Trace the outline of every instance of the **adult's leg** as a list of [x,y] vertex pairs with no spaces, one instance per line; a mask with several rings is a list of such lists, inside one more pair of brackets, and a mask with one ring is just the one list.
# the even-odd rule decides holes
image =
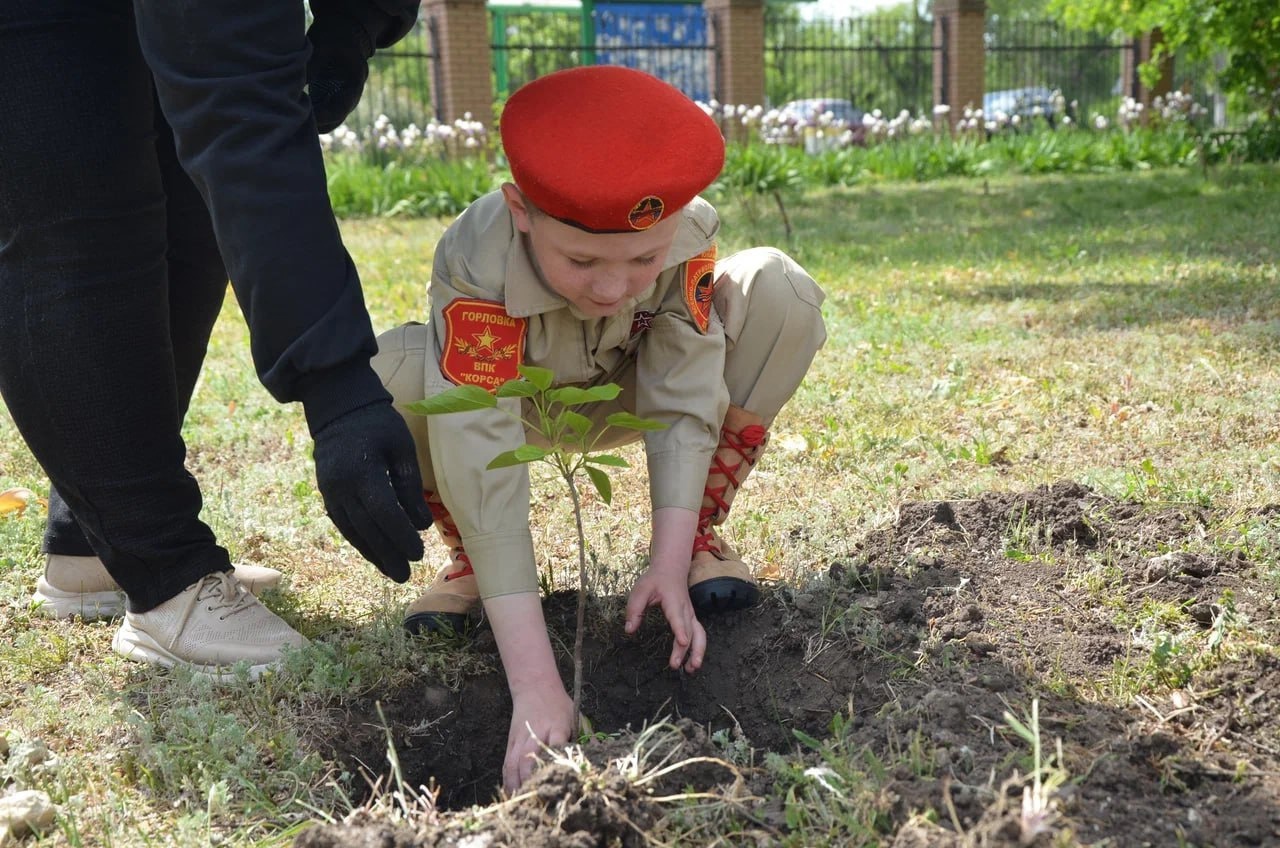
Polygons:
[[[172,131],[160,110],[155,107],[154,116],[156,133],[155,146],[164,190],[168,244],[167,251],[170,343],[172,347],[180,416],[185,417],[201,369],[211,333],[225,297],[228,282],[225,268],[218,250],[207,208],[191,180],[179,165]],[[43,551],[50,554],[69,556],[95,556],[93,549],[58,488],[51,487]]]
[[200,492],[186,469],[180,425],[182,411],[170,319],[166,193],[157,150],[151,79],[139,52],[130,4],[121,0],[94,3],[9,0],[0,9],[0,109],[9,123],[0,137],[0,392],[24,438],[136,611],[151,609],[208,573],[229,568],[229,559],[199,518]]

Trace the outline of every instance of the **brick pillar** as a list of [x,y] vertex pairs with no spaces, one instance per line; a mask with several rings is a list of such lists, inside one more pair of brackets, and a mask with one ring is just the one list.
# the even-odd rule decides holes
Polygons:
[[764,18],[765,6],[763,0],[704,0],[704,9],[710,22],[712,43],[715,49],[716,57],[712,71],[712,95],[722,103],[752,106],[765,104],[764,35]]
[[1125,82],[1125,94],[1146,105],[1150,105],[1154,97],[1167,95],[1172,90],[1173,66],[1173,58],[1167,55],[1159,66],[1160,70],[1159,77],[1154,86],[1148,87],[1143,83],[1138,72],[1138,67],[1152,58],[1155,48],[1163,42],[1163,34],[1158,28],[1134,39],[1131,48],[1124,51],[1122,78]]
[[437,119],[448,123],[459,118],[468,112],[492,131],[494,125],[492,71],[488,11],[484,0],[422,0],[422,18],[431,33],[434,62],[431,84]]
[[950,118],[953,125],[963,118],[963,112],[966,106],[981,108],[985,91],[985,51],[984,46],[985,0],[936,0],[934,7],[934,46],[941,53],[936,53],[933,65],[933,97],[935,106],[945,104],[951,108]]

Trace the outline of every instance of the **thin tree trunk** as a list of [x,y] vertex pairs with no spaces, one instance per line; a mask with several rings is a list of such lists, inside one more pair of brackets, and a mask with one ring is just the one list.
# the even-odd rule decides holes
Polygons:
[[784,224],[787,242],[790,242],[792,237],[792,226],[780,192],[776,189],[771,192],[775,200]]
[[581,701],[583,658],[584,627],[587,591],[587,573],[585,549],[585,538],[582,520],[580,498],[572,475],[566,474],[571,495],[577,532],[580,571],[577,604],[573,661],[574,667],[573,696],[573,722],[574,732],[578,732],[582,725]]

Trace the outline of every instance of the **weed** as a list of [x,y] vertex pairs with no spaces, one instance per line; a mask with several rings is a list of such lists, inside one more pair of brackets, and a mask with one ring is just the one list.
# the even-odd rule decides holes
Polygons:
[[1070,778],[1064,766],[1063,753],[1061,740],[1056,740],[1056,754],[1046,758],[1043,751],[1039,713],[1039,700],[1033,698],[1029,715],[1024,715],[1021,720],[1008,711],[1003,714],[1004,721],[1025,742],[1031,747],[1031,762],[1030,783],[1023,783],[1020,823],[1020,844],[1031,845],[1040,834],[1052,833],[1059,816],[1057,795]]
[[810,837],[845,845],[875,845],[886,828],[887,822],[878,790],[888,779],[888,769],[870,750],[853,743],[849,737],[847,719],[841,712],[832,717],[830,740],[821,740],[794,729],[794,737],[814,756],[815,764],[807,767],[801,762],[786,760],[774,754],[766,755],[765,765],[778,779],[777,791],[782,795],[787,823],[792,829],[809,833]]
[[1011,521],[1003,541],[1004,555],[1010,559],[1021,562],[1042,561],[1047,562],[1052,561],[1051,529],[1031,520],[1024,505],[1018,516]]
[[[138,741],[124,757],[122,768],[141,785],[168,798],[181,799],[186,810],[198,809],[213,792],[221,792],[224,799],[234,794],[237,808],[255,815],[281,815],[305,798],[307,791],[328,769],[317,754],[304,752],[295,733],[283,726],[269,730],[262,723],[237,715],[225,698],[216,698],[208,681],[176,673],[172,688],[161,682],[147,695],[149,713],[163,717],[159,723],[136,711],[129,720]],[[277,763],[289,763],[287,771],[277,767]]]

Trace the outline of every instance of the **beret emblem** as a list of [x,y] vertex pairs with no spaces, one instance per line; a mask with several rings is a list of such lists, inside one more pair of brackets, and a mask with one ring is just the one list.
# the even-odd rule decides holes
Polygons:
[[628,215],[628,220],[631,227],[636,230],[645,230],[651,227],[661,219],[665,206],[661,198],[653,195],[649,195],[640,200],[633,206]]

